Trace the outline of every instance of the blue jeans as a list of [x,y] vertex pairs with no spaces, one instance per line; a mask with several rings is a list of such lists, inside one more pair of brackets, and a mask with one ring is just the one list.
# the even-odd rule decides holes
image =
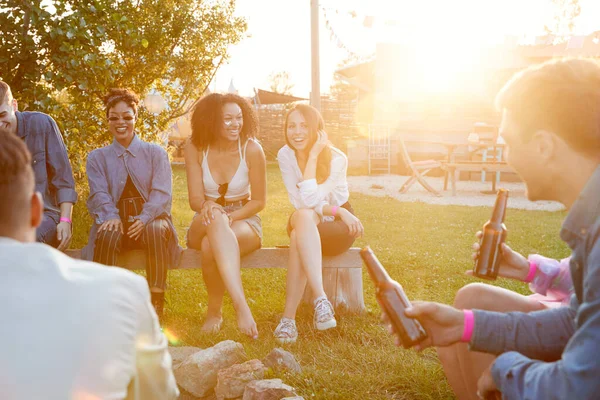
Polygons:
[[37,228],[36,233],[36,241],[47,244],[56,248],[58,244],[56,234],[57,236],[57,225],[60,218],[60,214],[54,211],[46,210],[44,212],[43,219],[41,225]]

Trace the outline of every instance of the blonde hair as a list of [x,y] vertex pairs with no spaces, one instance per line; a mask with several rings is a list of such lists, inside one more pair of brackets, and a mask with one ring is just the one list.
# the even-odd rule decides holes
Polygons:
[[518,73],[505,85],[496,98],[497,109],[510,111],[511,116],[522,129],[522,139],[528,141],[537,130],[548,130],[558,135],[575,150],[582,153],[596,156],[600,155],[600,64],[595,60],[570,58],[549,61],[526,69]]

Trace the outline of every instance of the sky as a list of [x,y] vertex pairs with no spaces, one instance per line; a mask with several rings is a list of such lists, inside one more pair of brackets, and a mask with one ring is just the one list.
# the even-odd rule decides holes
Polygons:
[[[357,0],[320,0],[320,51],[321,93],[328,92],[337,66],[352,54],[366,58],[374,53],[376,44],[380,42],[400,42],[436,56],[448,54],[467,56],[482,46],[503,42],[507,36],[514,36],[522,42],[542,34],[544,25],[552,22],[553,11],[550,0]],[[254,87],[269,90],[270,84],[269,77],[272,73],[287,71],[294,86],[291,92],[297,96],[308,98],[310,93],[310,53],[310,0],[236,0],[236,14],[246,18],[248,25],[245,39],[229,48],[230,58],[227,64],[221,66],[210,86],[211,91],[228,91],[231,81],[241,95],[252,95]],[[593,17],[600,15],[600,0],[580,0],[581,14],[576,21],[575,34],[587,34],[600,29],[600,19]],[[370,27],[365,26],[365,17],[372,17]],[[337,38],[331,38],[332,30]]]

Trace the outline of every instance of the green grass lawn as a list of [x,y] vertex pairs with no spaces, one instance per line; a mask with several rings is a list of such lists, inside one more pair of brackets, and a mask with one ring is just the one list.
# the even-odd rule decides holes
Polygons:
[[[307,399],[434,399],[454,397],[446,381],[435,351],[431,349],[419,353],[394,347],[391,338],[379,323],[379,312],[374,295],[374,287],[364,271],[366,313],[362,315],[338,314],[338,328],[323,333],[312,330],[312,310],[307,306],[301,307],[297,320],[300,337],[296,344],[284,347],[294,353],[304,370],[301,375],[269,375],[281,378]],[[457,290],[467,283],[477,281],[463,274],[472,266],[470,257],[474,234],[490,216],[491,209],[483,207],[440,206],[421,203],[402,203],[390,198],[379,198],[358,194],[351,194],[351,203],[365,227],[365,236],[356,242],[356,246],[370,245],[390,273],[404,288],[409,298],[451,303]],[[244,288],[260,332],[260,340],[253,341],[238,333],[231,301],[225,300],[223,329],[219,334],[211,336],[199,333],[206,309],[207,294],[199,270],[178,270],[169,272],[165,326],[173,335],[173,344],[208,347],[228,338],[241,342],[250,358],[263,358],[273,347],[282,347],[271,337],[284,306],[285,269],[242,270]],[[537,253],[561,259],[569,254],[567,247],[558,239],[558,232],[566,213],[514,210],[507,212],[508,242],[512,248],[524,254]],[[288,244],[285,226],[291,208],[276,165],[270,164],[268,170],[268,205],[262,213],[265,247]],[[193,214],[188,205],[185,172],[181,169],[175,169],[173,213],[181,244]],[[81,247],[87,241],[84,226],[89,223],[89,218],[84,218],[85,201],[80,201],[76,207],[76,234],[72,247]],[[499,279],[496,284],[526,294],[528,290],[525,284]]]

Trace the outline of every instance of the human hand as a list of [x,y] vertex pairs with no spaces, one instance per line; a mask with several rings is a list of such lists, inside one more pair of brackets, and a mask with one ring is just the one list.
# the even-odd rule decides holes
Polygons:
[[[428,337],[418,344],[413,347],[419,351],[431,346],[438,346],[442,347],[450,345],[460,341],[464,328],[464,315],[462,311],[450,306],[439,303],[414,301],[409,309],[404,310],[407,317],[417,318],[425,330]],[[388,317],[383,313],[382,318],[386,324],[390,333],[396,336],[395,341],[396,346],[400,346],[401,342],[395,331],[389,321]]]
[[63,251],[68,248],[72,238],[72,227],[70,222],[62,221],[57,224],[56,230],[57,234],[57,240],[60,242],[57,248],[59,251]]
[[139,219],[136,219],[134,223],[129,227],[127,234],[130,238],[137,241],[140,236],[142,235],[145,224]]
[[358,238],[362,236],[364,232],[364,228],[360,220],[346,209],[342,207],[339,207],[337,212],[343,222],[348,226],[350,234],[355,238]]
[[309,156],[313,158],[314,158],[318,157],[321,152],[329,143],[328,137],[327,133],[323,130],[319,130],[317,133],[317,139],[313,145],[310,150]]
[[201,210],[200,215],[203,225],[208,226],[215,217],[215,211],[221,212],[225,214],[225,212],[222,206],[218,204],[211,200],[208,200],[204,202]]
[[[498,275],[506,278],[515,279],[523,281],[529,273],[529,263],[525,257],[519,253],[512,250],[509,246],[502,242],[501,247],[501,257]],[[475,261],[479,255],[480,244],[483,233],[480,231],[475,234],[479,242],[474,243],[472,247],[473,251],[472,257]],[[465,274],[473,275],[472,270],[468,270]]]
[[491,363],[482,374],[479,379],[477,385],[477,395],[481,400],[490,399],[496,399],[500,400],[502,396],[497,387],[493,379],[491,372],[492,366],[493,368],[493,363]]
[[118,218],[114,219],[108,220],[101,224],[100,228],[97,230],[100,232],[104,230],[113,231],[120,231],[123,235],[123,227],[121,219]]

